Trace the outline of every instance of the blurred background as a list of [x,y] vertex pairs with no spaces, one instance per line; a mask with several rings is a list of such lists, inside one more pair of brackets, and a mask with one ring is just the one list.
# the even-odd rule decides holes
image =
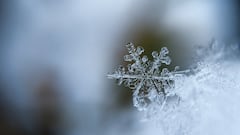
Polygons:
[[188,68],[194,61],[194,49],[198,46],[205,46],[214,38],[226,43],[239,43],[239,13],[240,2],[236,0],[122,0],[116,1],[110,0],[0,0],[0,7],[0,105],[0,135],[123,135],[148,135],[161,134],[157,127],[150,123],[141,121],[141,112],[132,106],[131,90],[116,85],[114,81],[107,79],[106,75],[114,70],[120,64],[124,64],[123,57],[127,52],[124,45],[130,42],[144,47],[146,56],[154,50],[159,51],[161,47],[165,46],[169,48],[172,61],[171,69],[178,64],[183,69]]

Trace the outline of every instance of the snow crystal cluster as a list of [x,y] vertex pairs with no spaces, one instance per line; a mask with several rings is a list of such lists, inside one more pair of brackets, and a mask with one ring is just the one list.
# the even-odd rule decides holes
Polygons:
[[[156,121],[164,135],[201,135],[205,134],[218,135],[223,135],[227,134],[236,135],[240,133],[238,126],[240,123],[240,119],[238,115],[240,111],[239,102],[240,104],[240,87],[239,83],[240,79],[240,74],[239,70],[240,64],[238,59],[233,60],[233,51],[235,51],[235,55],[239,56],[239,51],[236,52],[236,49],[232,49],[217,42],[213,42],[209,48],[199,52],[206,57],[197,63],[195,67],[190,70],[179,71],[177,66],[174,71],[170,71],[166,68],[162,68],[162,65],[168,65],[172,62],[168,55],[169,51],[166,47],[163,47],[160,52],[152,52],[153,60],[151,61],[145,56],[140,57],[144,50],[142,47],[136,47],[131,43],[126,46],[128,50],[129,54],[124,56],[124,60],[131,63],[125,68],[121,66],[112,74],[108,75],[109,79],[117,79],[119,84],[123,84],[133,90],[133,98],[134,106],[144,112],[146,120]],[[206,51],[209,54],[206,56]]]

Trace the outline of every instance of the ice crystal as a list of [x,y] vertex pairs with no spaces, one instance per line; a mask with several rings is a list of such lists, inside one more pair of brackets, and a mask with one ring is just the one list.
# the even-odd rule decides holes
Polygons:
[[[191,69],[191,73],[186,73],[190,70],[180,71],[174,70],[170,72],[167,68],[163,68],[172,63],[168,55],[169,52],[166,47],[163,47],[160,52],[152,52],[153,59],[152,61],[147,58],[147,56],[141,56],[144,51],[142,47],[136,47],[132,44],[126,45],[129,53],[128,55],[124,56],[124,60],[130,62],[127,69],[123,68],[122,66],[112,74],[107,77],[118,80],[119,84],[123,84],[133,90],[133,97],[134,105],[140,110],[144,110],[146,120],[155,121],[159,127],[156,132],[166,135],[194,135],[211,134],[216,135],[229,134],[238,135],[240,131],[238,127],[240,120],[238,116],[240,109],[239,105],[240,99],[239,85],[240,75],[239,69],[240,65],[239,58],[239,44],[231,46],[226,46],[215,41],[210,44],[211,46],[206,48],[198,49],[200,61],[195,64]],[[211,126],[213,122],[215,126]]]
[[131,63],[126,67],[121,66],[112,74],[108,74],[108,78],[117,80],[119,85],[123,84],[133,90],[133,102],[134,106],[140,110],[145,110],[153,103],[158,105],[162,110],[169,100],[175,98],[174,103],[178,103],[181,99],[176,93],[174,89],[175,89],[175,81],[180,78],[184,76],[186,72],[190,72],[188,70],[182,71],[178,71],[179,66],[175,67],[174,71],[170,71],[166,68],[161,67],[163,64],[170,65],[171,61],[170,57],[168,56],[169,50],[165,47],[161,48],[160,52],[154,51],[152,53],[153,61],[149,60],[147,55],[141,56],[145,50],[141,47],[136,47],[131,43],[126,45],[129,54],[124,56],[124,60]]

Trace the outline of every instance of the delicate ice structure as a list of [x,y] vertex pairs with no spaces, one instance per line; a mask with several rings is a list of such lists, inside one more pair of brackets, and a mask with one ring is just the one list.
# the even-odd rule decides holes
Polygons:
[[239,102],[240,104],[240,74],[239,70],[240,64],[238,59],[239,53],[236,48],[236,45],[232,46],[225,46],[222,44],[215,41],[211,43],[210,48],[204,49],[200,51],[200,55],[205,57],[197,63],[196,67],[191,69],[191,73],[189,70],[181,71],[169,71],[165,68],[161,69],[161,65],[164,64],[169,65],[171,61],[167,55],[169,51],[165,47],[161,49],[160,53],[152,52],[153,62],[149,61],[146,56],[140,57],[143,52],[141,47],[136,48],[131,44],[126,45],[130,54],[124,57],[126,61],[134,62],[128,65],[128,70],[122,67],[107,77],[119,80],[119,84],[123,83],[130,88],[133,89],[133,98],[134,104],[139,110],[143,110],[145,115],[146,120],[156,121],[159,126],[159,133],[163,133],[165,135],[223,135],[228,134],[235,135],[239,135],[240,131],[239,127],[240,123],[239,113],[240,109]]
[[176,94],[174,90],[175,86],[175,80],[178,78],[183,77],[185,72],[188,72],[188,70],[184,71],[176,71],[180,67],[176,67],[174,71],[170,71],[166,68],[160,69],[161,65],[164,64],[168,65],[171,63],[171,59],[167,55],[169,52],[167,48],[163,47],[159,53],[155,51],[152,53],[153,61],[148,60],[148,58],[145,54],[142,58],[140,55],[145,51],[142,47],[135,47],[132,43],[126,44],[129,54],[124,56],[124,60],[130,62],[134,62],[128,65],[127,69],[121,66],[112,74],[107,77],[118,80],[119,85],[123,83],[129,88],[134,90],[133,95],[133,100],[134,106],[141,110],[145,110],[153,103],[157,104],[163,108],[166,102],[170,98],[177,98],[177,100],[180,100]]

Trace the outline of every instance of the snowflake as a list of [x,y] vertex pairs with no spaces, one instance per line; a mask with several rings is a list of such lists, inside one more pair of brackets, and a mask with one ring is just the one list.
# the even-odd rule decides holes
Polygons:
[[161,48],[161,52],[153,51],[152,53],[153,61],[150,61],[146,55],[141,57],[141,55],[145,50],[141,47],[136,47],[131,43],[126,45],[129,54],[124,56],[124,60],[131,63],[125,69],[123,66],[119,66],[119,68],[112,74],[108,74],[108,78],[117,80],[119,85],[123,84],[133,90],[133,102],[134,106],[140,110],[146,110],[148,106],[152,103],[156,103],[163,108],[168,100],[173,97],[177,97],[177,101],[179,102],[180,98],[174,90],[175,86],[175,80],[185,75],[190,70],[181,71],[177,71],[179,67],[177,65],[174,70],[175,71],[170,71],[166,68],[161,68],[162,64],[170,65],[171,61],[170,57],[168,56],[169,50],[165,47]]

